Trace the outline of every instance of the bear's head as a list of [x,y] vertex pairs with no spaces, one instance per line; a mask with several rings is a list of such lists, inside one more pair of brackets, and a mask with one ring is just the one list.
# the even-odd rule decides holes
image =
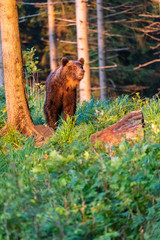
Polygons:
[[67,81],[67,87],[71,88],[75,88],[78,83],[83,79],[85,71],[84,71],[83,67],[84,63],[84,59],[82,58],[81,58],[77,61],[68,60],[67,58],[63,57],[61,61],[62,67],[62,71],[64,75],[65,73],[65,77]]

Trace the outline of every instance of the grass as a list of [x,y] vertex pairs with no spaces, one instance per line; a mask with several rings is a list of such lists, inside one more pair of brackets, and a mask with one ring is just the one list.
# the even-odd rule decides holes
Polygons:
[[[70,240],[89,240],[136,239],[155,240],[159,239],[160,233],[160,138],[160,100],[158,96],[151,99],[142,99],[137,95],[133,97],[124,96],[104,101],[92,101],[78,105],[75,122],[68,117],[67,122],[61,120],[58,129],[45,146],[36,148],[32,138],[28,139],[23,135],[12,130],[8,135],[0,139],[0,212],[0,239],[18,239],[29,240],[33,239],[57,240],[61,239]],[[112,154],[106,150],[98,148],[94,149],[90,142],[90,135],[95,132],[113,124],[129,112],[137,109],[142,109],[145,119],[145,138],[141,143],[138,139],[134,145],[125,141],[119,145],[112,148]],[[38,93],[29,89],[29,103],[33,120],[37,124],[45,123],[43,112],[44,93],[42,88]],[[0,123],[2,128],[6,120],[6,113],[4,93],[2,89],[0,93],[1,102],[0,106],[1,118]]]

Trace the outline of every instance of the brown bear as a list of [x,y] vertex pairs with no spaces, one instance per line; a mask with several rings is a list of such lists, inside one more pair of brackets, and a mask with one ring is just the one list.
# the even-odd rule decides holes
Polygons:
[[72,116],[75,114],[76,108],[76,87],[78,83],[82,80],[84,76],[84,72],[85,72],[83,68],[84,63],[84,59],[82,58],[81,58],[77,61],[68,60],[67,58],[63,57],[61,61],[61,66],[57,67],[54,71],[50,73],[46,81],[46,98],[44,106],[44,112],[48,125],[52,128],[56,128],[57,126],[57,121],[58,121],[61,114],[62,112],[64,120],[66,120],[67,116],[68,115]]

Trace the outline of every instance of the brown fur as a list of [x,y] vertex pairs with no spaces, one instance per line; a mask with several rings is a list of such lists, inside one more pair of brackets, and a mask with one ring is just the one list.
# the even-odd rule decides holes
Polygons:
[[50,127],[55,128],[57,125],[57,121],[58,121],[61,114],[62,113],[63,113],[63,117],[66,121],[67,115],[73,116],[75,114],[76,108],[76,88],[77,84],[81,81],[84,76],[84,69],[83,71],[84,60],[85,59],[81,58],[77,61],[70,61],[66,58],[62,58],[61,65],[62,66],[57,67],[54,72],[51,72],[46,81],[46,98],[44,106],[44,111],[47,122],[49,126]]

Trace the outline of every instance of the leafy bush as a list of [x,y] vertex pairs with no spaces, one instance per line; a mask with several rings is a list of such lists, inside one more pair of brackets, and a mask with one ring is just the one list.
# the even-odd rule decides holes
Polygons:
[[40,71],[41,70],[37,68],[37,66],[39,62],[38,57],[34,55],[36,54],[36,50],[33,46],[31,49],[27,49],[26,51],[23,51],[23,59],[25,64],[26,74],[26,79],[31,77],[31,75],[34,79],[34,74]]
[[[53,136],[43,147],[36,148],[32,138],[26,139],[23,135],[12,132],[1,139],[0,146],[0,217],[0,239],[18,239],[29,240],[33,239],[58,240],[62,239],[71,240],[85,240],[136,239],[155,240],[159,239],[160,233],[160,141],[160,101],[158,97],[150,99],[141,99],[138,95],[133,98],[125,95],[114,100],[100,101],[91,100],[78,106],[75,121],[68,117],[67,122],[62,122]],[[111,151],[99,149],[94,149],[90,142],[90,135],[96,131],[112,124],[131,111],[142,108],[145,119],[145,139],[141,142],[137,139],[135,144],[124,141],[117,146],[113,147]],[[42,99],[35,96],[34,100],[29,97],[30,103],[33,107],[32,114],[34,122],[41,123],[42,119],[42,114],[39,103]],[[39,111],[41,119],[36,118]]]

